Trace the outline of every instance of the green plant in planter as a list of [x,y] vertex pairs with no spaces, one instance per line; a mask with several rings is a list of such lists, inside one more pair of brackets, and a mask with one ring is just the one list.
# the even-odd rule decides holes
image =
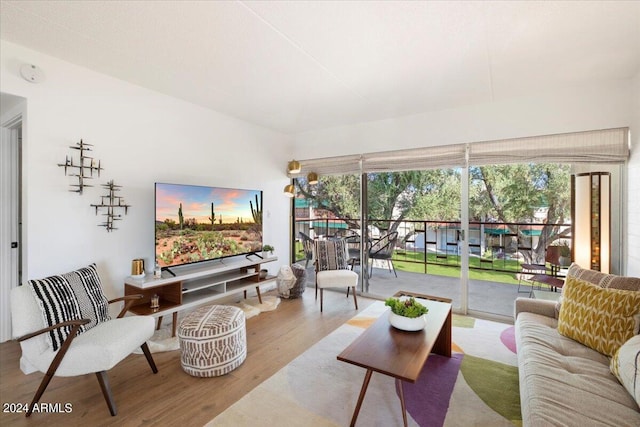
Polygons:
[[269,245],[263,245],[263,249],[262,247],[263,252],[267,252],[274,253],[272,252],[276,249],[273,246]]
[[571,255],[571,249],[567,243],[565,242],[563,242],[558,245],[559,247],[559,255],[562,257],[570,257]]
[[385,300],[385,306],[389,306],[392,312],[397,315],[402,316],[409,318],[415,318],[419,317],[424,314],[428,313],[428,309],[423,305],[415,300],[416,299],[412,297],[406,300],[402,300],[395,298],[389,298]]

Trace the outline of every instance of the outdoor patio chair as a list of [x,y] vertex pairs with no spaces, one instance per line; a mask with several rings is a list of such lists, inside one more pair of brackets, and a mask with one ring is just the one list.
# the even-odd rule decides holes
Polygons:
[[[143,295],[131,295],[108,301],[103,293],[95,264],[75,271],[38,280],[32,280],[11,290],[10,298],[13,334],[20,343],[21,349],[20,368],[26,375],[38,371],[45,374],[26,413],[28,418],[54,376],[69,377],[95,373],[111,415],[115,416],[117,411],[106,372],[138,348],[141,348],[154,374],[158,372],[146,342],[154,333],[155,322],[152,316],[124,316],[131,304]],[[116,319],[110,319],[107,304],[124,300],[124,306]]]
[[392,259],[393,252],[398,238],[398,232],[391,232],[384,235],[372,244],[369,250],[369,260],[371,260],[371,267],[370,276],[372,276],[373,270],[373,264],[374,260],[386,260],[390,273],[392,270],[397,279],[397,274]]
[[531,276],[523,280],[531,281],[531,287],[529,291],[530,296],[534,287],[537,282],[539,289],[542,284],[547,285],[552,292],[564,286],[564,280],[559,277],[560,268],[561,268],[559,259],[560,257],[559,246],[550,246],[546,248],[545,259],[545,264],[522,264],[518,288],[518,292],[520,292],[523,276],[529,275]]
[[350,235],[350,230],[343,229],[339,229],[335,231],[332,237],[337,239],[342,238],[344,238]]
[[305,268],[307,268],[309,261],[313,261],[314,247],[314,240],[304,233],[299,231],[298,235],[302,243],[304,253],[306,262],[305,263]]
[[[524,263],[520,267],[521,269],[519,274],[518,287],[517,292],[522,294],[522,292],[532,294],[534,284],[531,282],[531,278],[535,275],[540,274],[546,274],[546,264]],[[529,289],[525,288],[521,291],[521,287],[528,284],[522,282],[530,282],[531,287]]]
[[[351,234],[343,239],[346,245],[348,254],[348,263],[352,271],[355,266],[361,265],[361,239],[359,235],[355,234]],[[365,244],[365,252],[369,250],[369,245],[368,240]]]
[[318,289],[320,289],[320,305],[321,313],[323,310],[323,292],[324,288],[347,287],[347,299],[349,295],[349,287],[353,292],[353,296],[356,310],[358,309],[356,293],[356,287],[358,283],[358,274],[350,269],[348,264],[349,256],[344,240],[317,240],[315,244],[316,291],[316,300],[318,295]]

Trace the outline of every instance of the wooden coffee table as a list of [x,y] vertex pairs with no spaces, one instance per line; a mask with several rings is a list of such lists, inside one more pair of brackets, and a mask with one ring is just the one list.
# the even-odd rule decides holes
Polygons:
[[452,323],[451,300],[437,297],[400,291],[395,296],[412,296],[426,300],[422,303],[429,309],[427,316],[427,326],[423,330],[415,332],[407,332],[396,329],[389,324],[387,313],[382,315],[350,345],[336,357],[339,360],[362,367],[367,370],[350,425],[354,427],[373,371],[378,372],[395,378],[399,391],[404,425],[407,426],[406,406],[401,381],[415,383],[421,372],[431,352],[451,358],[451,333]]

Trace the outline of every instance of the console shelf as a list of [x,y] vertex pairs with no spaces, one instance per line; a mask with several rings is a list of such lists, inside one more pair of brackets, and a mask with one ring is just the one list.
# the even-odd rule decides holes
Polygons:
[[[266,283],[274,281],[277,277],[271,276],[261,279],[259,275],[261,264],[277,261],[277,256],[266,256],[262,260],[256,255],[246,257],[235,257],[195,266],[187,266],[175,269],[176,277],[171,276],[169,272],[164,271],[161,278],[156,278],[151,274],[147,274],[144,278],[138,279],[130,277],[125,280],[125,295],[142,294],[143,298],[139,300],[130,308],[131,312],[140,315],[150,315],[158,318],[158,329],[164,315],[173,314],[173,335],[175,335],[177,312],[215,301],[225,297],[242,292],[249,290],[256,289],[260,299],[260,285]],[[156,309],[151,309],[151,300],[154,295],[159,296],[160,306]]]

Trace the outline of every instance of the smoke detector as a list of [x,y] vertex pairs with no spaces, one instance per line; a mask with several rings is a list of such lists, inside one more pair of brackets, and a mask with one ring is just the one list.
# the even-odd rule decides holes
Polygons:
[[20,69],[20,73],[23,78],[27,81],[31,83],[39,83],[43,81],[44,75],[42,69],[32,64],[23,64]]

